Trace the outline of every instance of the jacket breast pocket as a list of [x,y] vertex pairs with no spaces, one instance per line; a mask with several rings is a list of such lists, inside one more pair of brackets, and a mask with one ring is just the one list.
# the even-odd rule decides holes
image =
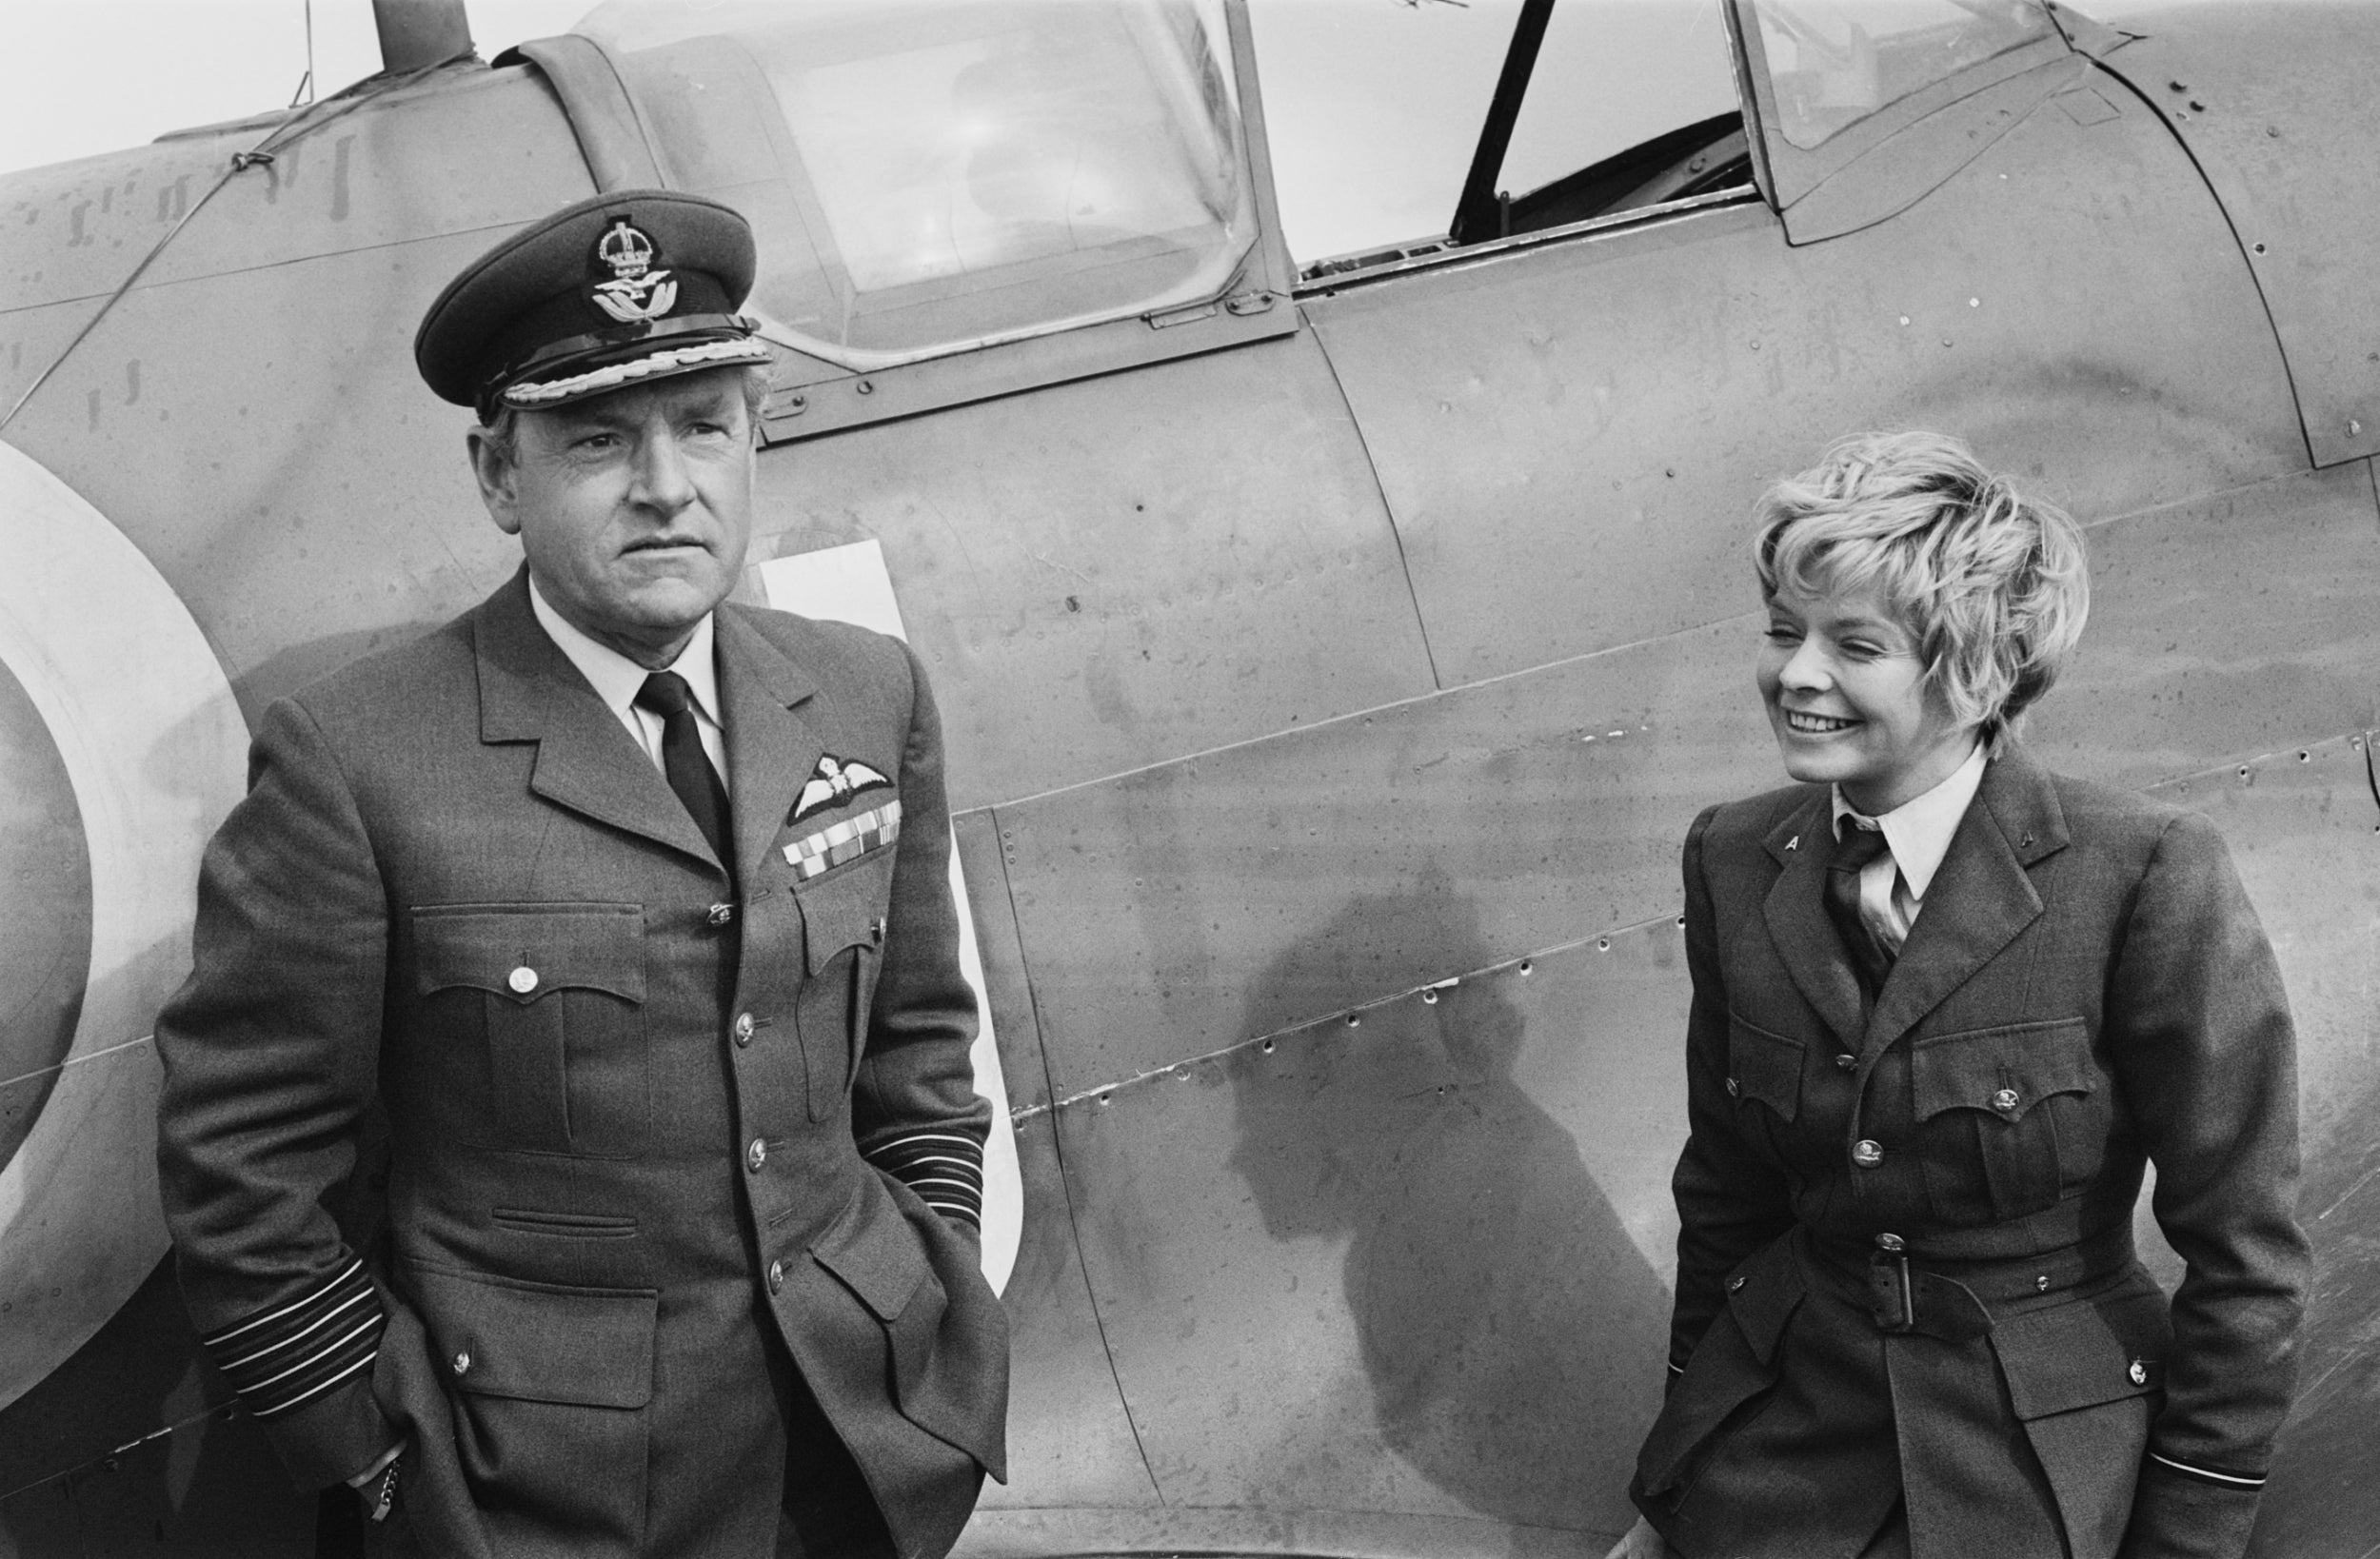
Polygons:
[[805,1069],[809,1117],[814,1122],[829,1119],[839,1111],[864,1044],[886,928],[893,857],[889,845],[795,890],[803,921],[804,978],[796,1005],[796,1028]]
[[1725,1086],[1737,1129],[1746,1140],[1783,1164],[1795,1162],[1792,1128],[1799,1114],[1806,1049],[1802,1042],[1763,1029],[1730,1013]]
[[2010,1219],[2052,1206],[2066,1188],[2096,1174],[2104,1154],[2109,1105],[2091,1051],[2088,1025],[2078,1017],[1933,1036],[1912,1045],[1910,1065],[1924,1172],[1935,1211],[1947,1217]]
[[426,1022],[477,1030],[485,1050],[487,1100],[482,1118],[487,1146],[605,1157],[636,1156],[645,1151],[650,1115],[650,1086],[644,1007],[646,991],[644,913],[641,905],[615,903],[507,903],[416,906],[412,913],[416,982]]
[[1805,1053],[1804,1042],[1769,1032],[1730,1014],[1727,1093],[1738,1104],[1758,1103],[1782,1122],[1791,1122],[1797,1117]]

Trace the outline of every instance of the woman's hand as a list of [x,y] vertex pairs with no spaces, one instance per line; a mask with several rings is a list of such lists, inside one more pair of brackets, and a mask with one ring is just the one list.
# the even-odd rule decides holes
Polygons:
[[1665,1559],[1670,1550],[1661,1535],[1641,1516],[1607,1554],[1605,1559]]

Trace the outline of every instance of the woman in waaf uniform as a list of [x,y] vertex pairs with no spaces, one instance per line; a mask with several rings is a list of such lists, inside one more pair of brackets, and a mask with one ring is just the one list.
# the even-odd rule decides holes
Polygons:
[[[2292,1028],[2273,957],[2215,830],[2203,817],[2040,769],[2013,735],[2078,640],[2087,609],[2086,558],[2076,527],[1936,435],[1852,438],[1763,498],[1755,552],[1769,621],[1755,679],[1793,786],[1702,813],[1683,854],[1692,1005],[1687,1042],[1690,1135],[1673,1181],[1681,1222],[1667,1400],[1641,1450],[1631,1494],[1643,1515],[1613,1556],[2067,1559],[2240,1555],[2289,1397],[2310,1259],[2293,1212],[2298,1170]],[[2131,1222],[2146,1162],[2156,1165],[2154,1214],[2188,1271],[2170,1298],[2134,1258]]]

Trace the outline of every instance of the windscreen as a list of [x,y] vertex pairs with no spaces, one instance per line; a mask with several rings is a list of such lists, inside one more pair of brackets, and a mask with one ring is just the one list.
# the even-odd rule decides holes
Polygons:
[[1851,124],[1982,60],[2053,34],[2054,26],[2045,10],[2032,0],[1755,0],[1783,137],[1797,148],[1813,149]]
[[749,308],[784,344],[851,367],[875,367],[1103,319],[1178,307],[1222,293],[1250,249],[1256,227],[1219,8],[1178,0],[853,0],[794,8],[761,0],[692,7],[613,0],[579,26],[613,57],[673,187],[718,196],[754,221],[764,267]]

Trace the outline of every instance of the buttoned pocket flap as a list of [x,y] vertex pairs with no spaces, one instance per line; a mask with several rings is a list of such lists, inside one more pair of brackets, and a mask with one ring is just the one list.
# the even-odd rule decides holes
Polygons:
[[797,889],[796,897],[803,917],[807,972],[816,977],[843,951],[853,946],[873,946],[881,943],[889,889],[890,853],[886,851],[881,863],[865,860]]
[[2094,1091],[2098,1077],[2091,1056],[2088,1025],[2079,1017],[1929,1036],[1914,1043],[1910,1060],[1916,1113],[1924,1120],[1952,1109],[1978,1110],[2011,1120],[2021,1119],[2042,1100],[2057,1093],[2087,1095]]
[[643,906],[625,903],[419,905],[412,912],[418,988],[423,996],[449,987],[475,988],[525,1005],[553,991],[572,988],[595,990],[641,1004],[646,993]]
[[651,1399],[658,1298],[651,1291],[571,1289],[431,1270],[415,1271],[420,1299],[442,1375],[461,1393],[625,1410],[643,1407]]
[[869,1196],[865,1186],[812,1247],[814,1257],[880,1319],[890,1323],[901,1315],[927,1272],[926,1260],[919,1239],[888,1194]]
[[1800,1041],[1777,1036],[1731,1015],[1729,1048],[1729,1079],[1731,1095],[1741,1100],[1759,1100],[1787,1121],[1795,1119],[1805,1050]]
[[2030,1420],[2160,1391],[2164,1384],[2163,1360],[2171,1335],[2162,1294],[2147,1293],[2106,1304],[2083,1300],[2045,1310],[2000,1316],[1992,1334],[2017,1417]]

